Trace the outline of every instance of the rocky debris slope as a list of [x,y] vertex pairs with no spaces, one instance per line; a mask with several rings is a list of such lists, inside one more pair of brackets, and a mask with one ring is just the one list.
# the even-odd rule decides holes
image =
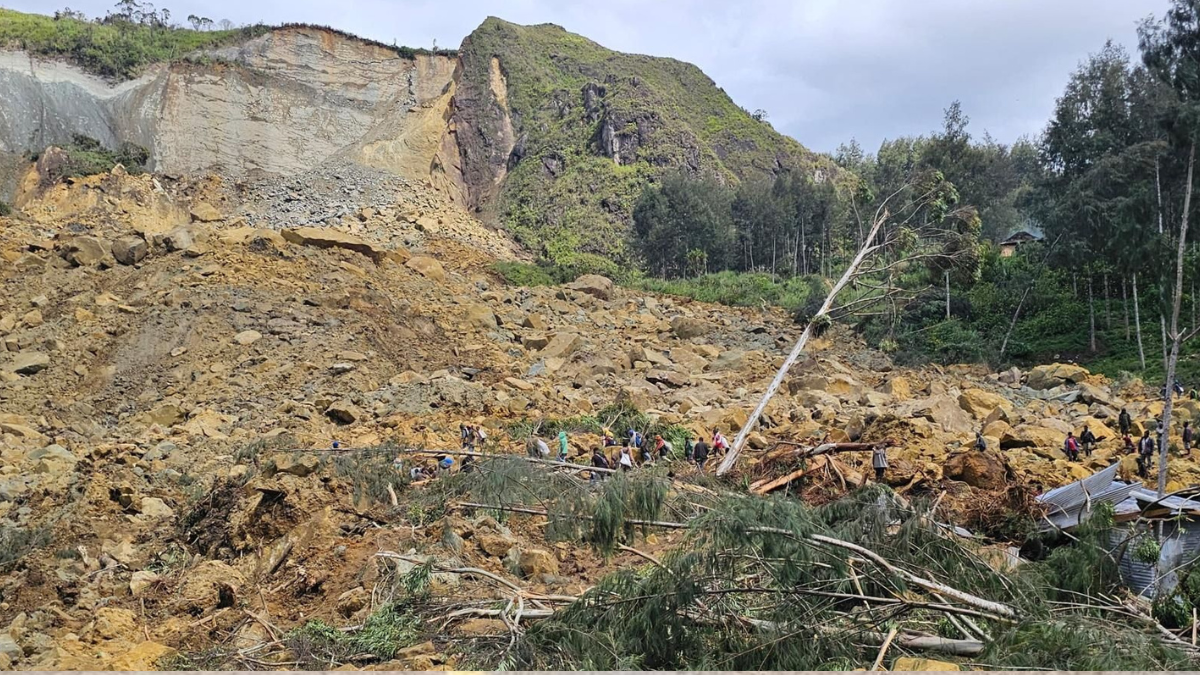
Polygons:
[[[493,255],[433,231],[403,250],[335,228],[257,228],[225,221],[219,188],[116,173],[30,193],[19,217],[0,219],[0,424],[0,528],[45,536],[21,562],[0,569],[0,665],[24,668],[147,667],[177,651],[267,641],[271,630],[245,611],[288,629],[316,616],[333,622],[362,621],[379,568],[372,556],[382,548],[439,556],[558,593],[577,594],[612,566],[583,549],[547,543],[539,523],[523,530],[482,520],[423,522],[420,508],[408,515],[412,528],[377,528],[395,473],[388,455],[381,465],[327,452],[334,442],[357,449],[388,442],[404,447],[453,448],[464,420],[483,425],[497,450],[520,453],[522,443],[505,432],[510,423],[593,414],[615,401],[628,401],[658,420],[703,434],[736,432],[800,331],[782,311],[722,307],[626,290],[598,276],[557,287],[505,287],[489,272]],[[1138,382],[1118,386],[1069,363],[994,374],[980,367],[905,369],[835,327],[795,369],[750,439],[746,470],[776,441],[896,440],[887,481],[904,494],[1002,495],[1016,485],[1060,485],[1116,460],[1131,471],[1111,432],[1121,406],[1147,425],[1162,411]],[[1088,424],[1107,440],[1082,464],[1067,463],[1060,450],[1064,434]],[[1171,487],[1200,481],[1194,458],[1171,459]],[[451,658],[431,650],[396,667],[444,665]],[[866,457],[845,456],[845,464],[860,477],[869,473]],[[572,440],[574,453],[584,453],[599,439],[582,433]],[[987,454],[970,450],[978,428],[989,441]],[[1200,406],[1180,402],[1180,420],[1198,418]]]

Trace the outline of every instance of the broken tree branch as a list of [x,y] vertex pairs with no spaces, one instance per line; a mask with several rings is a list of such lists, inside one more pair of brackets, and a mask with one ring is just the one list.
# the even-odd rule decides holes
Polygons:
[[[922,577],[892,564],[875,552],[858,545],[822,535],[814,534],[802,537],[791,531],[779,528],[761,527],[746,528],[746,533],[759,534],[775,534],[840,548],[854,552],[884,569],[902,578],[909,583],[922,588],[932,593],[940,593],[957,601],[1005,618],[1017,618],[1017,612],[1006,604],[988,600]],[[538,509],[460,502],[450,508],[479,508],[547,516],[548,512],[543,509]],[[686,523],[629,519],[625,523],[669,529],[686,529],[690,526]],[[576,518],[591,519],[590,516],[575,514]]]

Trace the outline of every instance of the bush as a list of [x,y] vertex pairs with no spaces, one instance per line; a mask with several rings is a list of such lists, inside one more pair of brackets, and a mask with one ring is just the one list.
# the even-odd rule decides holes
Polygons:
[[20,528],[0,525],[0,572],[8,571],[12,566],[34,550],[49,543],[51,536],[50,530],[46,528]]
[[529,287],[556,285],[555,279],[551,275],[552,271],[544,267],[534,264],[519,262],[512,262],[498,261],[491,266],[493,271],[500,276],[507,285]]
[[817,300],[818,306],[824,299],[824,293],[814,292],[822,286],[819,277],[796,277],[785,279],[778,279],[767,273],[743,273],[726,271],[696,277],[667,280],[656,278],[638,278],[627,280],[626,285],[641,290],[685,297],[701,301],[736,306],[760,306],[764,304],[779,306],[792,310],[798,309],[816,295],[821,295]]
[[9,204],[0,199],[0,217],[4,217],[8,216],[12,214],[12,209]]

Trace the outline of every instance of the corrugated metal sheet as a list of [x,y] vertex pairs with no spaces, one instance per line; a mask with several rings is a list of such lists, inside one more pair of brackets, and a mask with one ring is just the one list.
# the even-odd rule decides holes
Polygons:
[[1086,478],[1052,490],[1037,497],[1038,501],[1048,506],[1047,518],[1049,522],[1042,527],[1047,530],[1055,528],[1064,529],[1076,526],[1087,513],[1099,503],[1116,504],[1125,500],[1136,486],[1113,480],[1120,465],[1116,463]]
[[[1158,563],[1146,563],[1135,559],[1131,552],[1136,540],[1130,542],[1119,562],[1119,569],[1123,583],[1137,594],[1153,599],[1160,589],[1164,592],[1170,592],[1178,582],[1175,570],[1200,556],[1200,521],[1192,516],[1178,521],[1162,521],[1163,537]],[[1115,549],[1139,530],[1147,531],[1152,527],[1157,529],[1157,523],[1151,524],[1143,523],[1137,526],[1114,527],[1110,534],[1110,544]]]

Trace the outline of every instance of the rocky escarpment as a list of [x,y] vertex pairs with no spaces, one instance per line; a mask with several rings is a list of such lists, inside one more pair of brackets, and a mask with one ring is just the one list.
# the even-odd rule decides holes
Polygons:
[[[110,148],[128,140],[150,150],[152,169],[166,173],[194,173],[215,171],[229,177],[298,173],[339,154],[416,178],[427,178],[445,128],[443,108],[449,103],[449,89],[456,61],[453,57],[422,55],[406,58],[393,51],[319,29],[290,28],[274,31],[240,45],[214,50],[189,61],[156,65],[136,80],[112,85],[65,64],[40,60],[22,52],[0,52],[0,88],[6,98],[0,109],[0,153],[17,154],[67,142],[75,132],[94,137]],[[370,150],[370,145],[397,138],[404,142],[405,158]],[[428,137],[430,112],[437,123],[431,140],[409,139],[410,120]],[[442,166],[456,166],[453,158],[438,162]]]
[[616,259],[624,257],[633,207],[645,183],[674,170],[714,175],[729,183],[769,178],[783,171],[799,171],[817,180],[843,176],[833,165],[743,110],[696,66],[671,59],[618,53],[553,25],[521,26],[491,17],[463,41],[459,54],[461,66],[452,123],[459,144],[464,180],[471,187],[470,202],[529,246],[557,261],[583,252]]

